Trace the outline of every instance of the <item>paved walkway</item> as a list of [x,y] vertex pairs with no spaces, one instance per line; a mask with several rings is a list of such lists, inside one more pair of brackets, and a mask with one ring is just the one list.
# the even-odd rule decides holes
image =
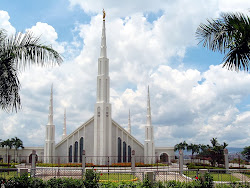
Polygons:
[[241,173],[232,173],[233,176],[240,179],[240,181],[249,182],[250,182],[250,178],[247,176]]

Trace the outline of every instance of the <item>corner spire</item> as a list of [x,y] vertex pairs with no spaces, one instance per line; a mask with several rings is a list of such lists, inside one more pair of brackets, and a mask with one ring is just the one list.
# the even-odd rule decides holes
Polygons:
[[147,126],[151,126],[151,114],[150,99],[149,87],[148,85],[148,90],[147,105]]
[[106,36],[105,21],[106,14],[103,8],[103,23],[102,32],[101,47],[100,57],[107,57],[107,56],[106,47],[107,49],[106,44]]
[[129,108],[129,112],[128,123],[128,131],[131,135],[131,125],[130,114],[130,110]]
[[62,139],[63,139],[67,136],[66,129],[66,107],[64,110],[64,123],[63,132]]
[[50,104],[49,108],[48,123],[49,125],[53,125],[53,84],[51,85],[51,89]]

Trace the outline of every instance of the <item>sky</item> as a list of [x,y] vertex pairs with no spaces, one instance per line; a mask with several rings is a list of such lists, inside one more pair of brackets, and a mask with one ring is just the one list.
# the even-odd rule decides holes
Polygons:
[[0,111],[0,139],[4,140],[17,136],[24,142],[24,146],[43,146],[45,137],[45,128],[48,121],[48,111],[51,85],[53,84],[54,96],[54,123],[56,127],[56,142],[60,141],[62,137],[65,108],[67,113],[67,134],[69,134],[93,116],[96,99],[96,88],[97,64],[100,52],[102,21],[102,8],[106,11],[107,54],[110,65],[110,75],[112,114],[113,119],[126,129],[128,124],[128,114],[130,108],[132,133],[140,142],[144,143],[144,128],[146,124],[147,86],[150,86],[152,121],[156,146],[171,146],[184,141],[196,144],[208,144],[212,138],[217,138],[220,143],[226,142],[231,147],[244,147],[250,145],[250,73],[241,71],[235,72],[222,68],[223,54],[211,52],[200,44],[195,35],[196,30],[200,23],[206,23],[207,18],[218,18],[222,12],[242,12],[250,16],[250,0],[244,0],[136,0],[119,1],[115,0],[59,0],[55,1],[47,0],[42,1],[22,0],[0,0],[0,28],[4,28],[10,36],[17,32],[32,32],[34,36],[38,36],[43,44],[50,45],[63,56],[64,61],[60,66],[50,67],[32,66],[19,71],[19,78],[22,86],[20,91],[22,108],[19,113]]

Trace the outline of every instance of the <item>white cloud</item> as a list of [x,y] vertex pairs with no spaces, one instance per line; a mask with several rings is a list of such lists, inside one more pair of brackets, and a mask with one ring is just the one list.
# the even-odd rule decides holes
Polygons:
[[[186,49],[196,44],[194,33],[198,25],[208,17],[215,17],[221,9],[218,4],[219,1],[188,1],[184,0],[172,1],[158,1],[151,4],[152,1],[141,2],[137,1],[120,2],[119,7],[116,1],[107,0],[103,2],[70,0],[72,7],[79,4],[85,12],[100,13],[101,8],[106,7],[107,17],[106,22],[108,53],[110,61],[111,98],[113,119],[127,128],[128,110],[131,110],[132,133],[142,142],[144,138],[144,128],[146,121],[147,84],[150,86],[152,117],[155,133],[156,145],[171,146],[184,140],[195,143],[208,143],[212,137],[217,137],[220,142],[226,141],[232,146],[243,146],[249,144],[250,131],[239,132],[248,126],[250,115],[249,111],[242,112],[238,107],[245,97],[249,96],[250,92],[249,86],[250,78],[249,74],[232,72],[221,68],[221,66],[211,66],[204,72],[191,68],[184,69],[182,59],[186,53]],[[20,79],[22,86],[21,94],[23,110],[17,114],[5,114],[1,112],[2,120],[0,126],[10,137],[14,133],[19,134],[25,141],[28,146],[34,138],[38,137],[42,140],[44,133],[43,127],[47,124],[47,119],[50,91],[50,84],[54,85],[54,116],[58,141],[62,133],[64,108],[67,108],[67,116],[68,134],[93,115],[96,92],[97,61],[99,56],[102,20],[102,14],[92,15],[89,23],[76,25],[82,41],[72,41],[80,52],[78,56],[64,62],[60,67],[48,68],[32,67],[21,74]],[[37,24],[29,29],[36,35],[61,52],[70,52],[68,44],[58,42],[58,36],[53,26],[46,23],[37,22]],[[154,18],[151,22],[149,14],[153,14]],[[35,143],[43,146],[43,140]],[[5,20],[10,20],[7,16]],[[79,44],[84,43],[83,47]],[[29,135],[26,139],[25,135]]]
[[8,13],[8,12],[1,10],[0,11],[0,27],[1,29],[5,29],[9,35],[15,34],[16,31],[14,27],[13,27],[9,21],[10,17]]
[[65,51],[64,46],[67,44],[62,42],[61,43],[56,41],[58,38],[58,36],[54,28],[50,25],[46,23],[37,22],[35,26],[33,26],[29,29],[26,29],[26,32],[30,32],[35,36],[39,37],[41,41],[41,43],[48,45],[52,45],[52,47],[60,53],[64,53]]

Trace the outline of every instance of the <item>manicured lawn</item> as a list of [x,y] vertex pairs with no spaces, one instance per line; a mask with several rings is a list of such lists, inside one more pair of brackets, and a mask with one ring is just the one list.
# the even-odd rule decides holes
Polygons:
[[[212,176],[214,181],[239,181],[240,179],[235,177],[230,174],[216,173],[210,173]],[[185,175],[194,179],[196,177],[197,173],[196,171],[185,171],[184,173]]]
[[100,173],[100,180],[101,182],[110,181],[114,182],[125,181],[137,181],[138,179],[137,177],[132,174],[124,173]]
[[18,172],[16,171],[12,171],[10,172],[0,172],[0,177],[2,177],[8,179],[12,177],[18,176]]
[[214,181],[240,181],[240,179],[235,177],[230,174],[224,174],[218,173],[216,174],[211,174],[213,178]]

